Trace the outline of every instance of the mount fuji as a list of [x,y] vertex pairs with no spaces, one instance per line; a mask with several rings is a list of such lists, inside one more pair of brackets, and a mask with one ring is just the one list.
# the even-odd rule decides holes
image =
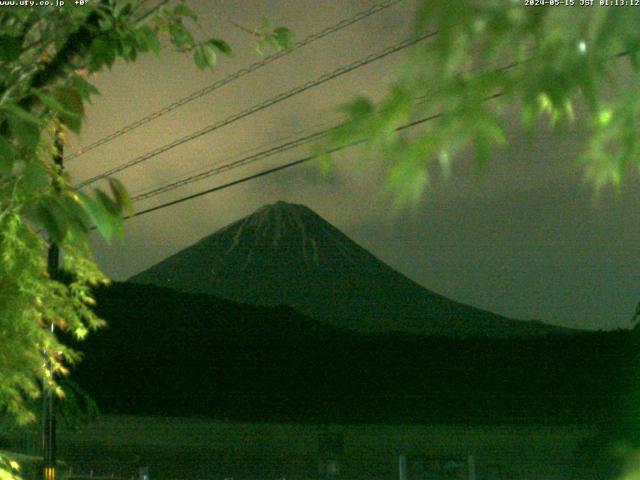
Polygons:
[[210,235],[129,279],[133,283],[154,285],[191,293],[208,294],[247,304],[263,306],[287,305],[317,320],[344,328],[367,332],[394,331],[424,335],[507,337],[537,335],[555,332],[562,329],[541,322],[515,320],[451,300],[425,288],[401,274],[377,258],[306,206],[281,202],[266,206]]

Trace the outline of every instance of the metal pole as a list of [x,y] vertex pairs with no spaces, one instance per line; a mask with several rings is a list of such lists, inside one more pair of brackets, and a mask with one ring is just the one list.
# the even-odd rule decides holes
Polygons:
[[[43,480],[55,480],[56,474],[56,429],[55,406],[55,395],[51,388],[48,387],[47,381],[53,378],[53,370],[52,365],[47,356],[47,361],[48,379],[45,378],[43,384],[43,423],[42,427],[43,436],[42,440],[43,446]],[[60,278],[59,260],[60,248],[55,242],[51,242],[48,251],[48,272],[50,277],[56,280]],[[60,174],[63,169],[63,149],[62,128],[58,127],[55,133],[54,146],[55,150],[54,157],[54,163]],[[59,192],[60,188],[55,178],[53,181],[53,187],[56,192]],[[54,334],[55,326],[51,322],[50,327],[52,335]]]
[[405,455],[399,455],[399,480],[407,480],[407,456]]
[[469,454],[468,457],[468,479],[471,480],[476,480],[476,468],[475,457],[473,454]]

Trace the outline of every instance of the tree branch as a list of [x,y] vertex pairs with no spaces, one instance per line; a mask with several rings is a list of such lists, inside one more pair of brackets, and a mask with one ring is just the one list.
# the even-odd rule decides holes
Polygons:
[[222,13],[216,14],[222,19],[226,21],[235,27],[243,32],[248,34],[254,37],[259,37],[260,35],[256,29],[251,29],[237,22],[226,15]]
[[[70,35],[51,62],[42,70],[35,74],[30,88],[39,88],[47,84],[64,73],[64,67],[68,65],[73,58],[88,49],[97,32],[98,23],[100,16],[98,12],[94,10],[87,18],[80,28]],[[100,3],[105,4],[104,0]]]
[[152,15],[161,8],[168,3],[169,3],[169,0],[163,0],[159,2],[159,3],[143,14],[137,19],[135,21],[136,25],[142,22]]

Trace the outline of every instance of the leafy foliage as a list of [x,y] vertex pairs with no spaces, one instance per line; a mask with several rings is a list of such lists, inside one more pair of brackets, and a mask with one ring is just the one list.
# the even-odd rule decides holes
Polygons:
[[[639,84],[640,17],[623,8],[591,7],[524,7],[521,2],[505,2],[501,0],[463,0],[455,2],[444,0],[422,0],[415,21],[415,32],[437,32],[433,40],[419,45],[384,99],[375,104],[364,98],[355,98],[346,108],[346,121],[333,132],[330,144],[341,144],[366,137],[368,147],[382,157],[387,165],[390,187],[403,202],[420,195],[429,182],[429,165],[436,159],[446,172],[454,155],[468,148],[474,150],[477,167],[485,165],[494,149],[506,143],[505,125],[515,110],[522,125],[531,132],[540,117],[547,117],[555,127],[575,120],[574,110],[578,105],[587,109],[581,119],[590,136],[580,160],[587,176],[597,191],[608,184],[618,188],[627,174],[638,169],[640,148],[637,134],[640,103],[636,92]],[[426,124],[419,134],[410,136],[396,129],[422,115],[443,114]]]
[[[168,2],[153,3],[142,0],[100,0],[78,8],[68,5],[52,10],[40,8],[5,9],[0,14],[0,331],[4,345],[0,352],[0,414],[8,413],[21,422],[33,420],[32,400],[39,396],[42,382],[62,397],[64,392],[59,379],[80,356],[56,337],[54,328],[80,339],[104,324],[93,312],[92,287],[108,282],[94,262],[88,243],[89,230],[96,228],[106,240],[123,237],[123,214],[131,211],[131,202],[124,186],[116,179],[109,179],[109,191],[75,192],[69,177],[59,166],[67,129],[77,134],[81,130],[85,103],[99,93],[90,80],[93,73],[113,66],[117,59],[130,63],[146,52],[160,53],[162,35],[178,50],[193,53],[196,65],[201,68],[214,67],[218,54],[231,55],[230,45],[216,37],[199,41],[186,25],[199,17],[183,1],[172,7]],[[53,243],[62,250],[64,278],[47,264],[44,253]],[[69,388],[66,381],[67,390],[75,400],[69,403],[67,411],[82,403],[91,415],[92,405],[83,394]],[[17,471],[0,458],[0,478],[13,479]],[[287,29],[277,29],[274,46],[283,46],[290,37]],[[46,365],[50,365],[55,375],[51,376]]]
[[252,32],[258,39],[258,44],[255,46],[258,53],[262,54],[264,48],[269,47],[279,51],[289,48],[293,43],[293,34],[287,27],[273,27],[268,18],[263,18],[261,28],[253,32]]
[[16,461],[0,453],[0,480],[20,480],[20,464]]
[[[0,358],[0,409],[26,421],[34,418],[26,400],[39,396],[41,378],[61,396],[63,391],[44,366],[50,364],[55,374],[66,374],[68,365],[78,359],[77,354],[63,345],[52,333],[49,324],[81,338],[102,324],[90,308],[93,302],[89,288],[106,281],[92,259],[87,240],[88,231],[95,224],[107,239],[115,232],[121,231],[121,213],[128,203],[126,191],[112,182],[113,198],[103,192],[96,193],[96,198],[75,194],[69,180],[55,161],[65,137],[62,125],[75,133],[80,131],[86,101],[97,92],[87,79],[90,73],[112,65],[116,57],[133,60],[138,51],[146,51],[158,42],[156,32],[145,24],[137,24],[132,17],[132,3],[99,2],[90,8],[79,9],[67,7],[56,10],[55,14],[37,9],[13,9],[0,13],[0,40],[3,62],[0,69],[0,325],[4,343]],[[62,283],[49,269],[44,255],[50,241],[64,250],[64,267],[70,274],[69,281]],[[47,234],[48,242],[39,234],[40,230]]]
[[[88,234],[95,227],[107,241],[123,237],[123,213],[131,211],[131,202],[124,186],[116,179],[109,179],[109,191],[75,192],[69,177],[60,166],[67,130],[78,134],[82,127],[85,103],[99,93],[90,80],[93,73],[112,67],[118,59],[130,63],[146,52],[160,53],[163,37],[179,50],[192,53],[200,69],[216,65],[216,52],[230,55],[231,47],[218,37],[197,41],[187,24],[198,20],[197,14],[181,1],[175,7],[164,1],[157,3],[140,0],[99,0],[76,9],[70,1],[63,7],[3,9],[0,13],[0,334],[4,342],[0,354],[0,414],[10,414],[22,423],[34,419],[29,402],[40,394],[41,382],[61,396],[65,393],[57,381],[80,356],[56,338],[53,327],[81,339],[104,324],[93,312],[92,287],[108,282],[94,262],[88,243]],[[54,243],[63,253],[64,278],[47,264],[45,252]],[[10,467],[4,468],[0,458],[0,476],[13,479]],[[51,376],[46,365],[50,364],[55,375]],[[287,32],[278,32],[279,37],[288,37]]]

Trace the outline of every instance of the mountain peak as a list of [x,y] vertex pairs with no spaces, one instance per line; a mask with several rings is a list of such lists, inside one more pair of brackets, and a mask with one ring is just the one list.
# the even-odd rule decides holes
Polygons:
[[264,205],[253,213],[245,218],[249,218],[253,216],[289,216],[309,219],[314,218],[322,220],[316,213],[306,206],[301,204],[291,203],[280,200],[274,203]]
[[318,217],[312,210],[305,206],[300,204],[290,203],[280,200],[277,202],[265,205],[260,208],[245,218],[248,219],[252,217],[277,216],[289,215],[290,216],[301,216],[301,215]]
[[304,210],[311,211],[309,208],[301,204],[291,203],[281,200],[279,200],[271,204],[268,204],[262,207],[262,209],[275,209],[296,210]]
[[300,256],[304,257],[306,264],[309,256],[314,257],[314,262],[318,263],[318,245],[316,239],[323,231],[334,228],[314,212],[306,206],[281,201],[265,205],[253,213],[227,226],[202,240],[208,244],[224,241],[227,255],[238,248],[246,251],[249,246],[254,250],[246,252],[247,259],[242,265],[246,265],[252,262],[255,257],[256,250],[260,250],[264,254],[273,255],[284,249],[289,249],[289,255]]
[[550,328],[509,319],[450,300],[426,289],[389,267],[306,206],[280,201],[261,207],[253,213],[227,226],[130,279],[136,283],[148,283],[194,293],[212,294],[243,303],[269,306],[288,305],[313,318],[345,328],[361,330],[395,330],[416,333],[435,333],[454,335],[486,334],[503,336],[513,332],[546,331]]

